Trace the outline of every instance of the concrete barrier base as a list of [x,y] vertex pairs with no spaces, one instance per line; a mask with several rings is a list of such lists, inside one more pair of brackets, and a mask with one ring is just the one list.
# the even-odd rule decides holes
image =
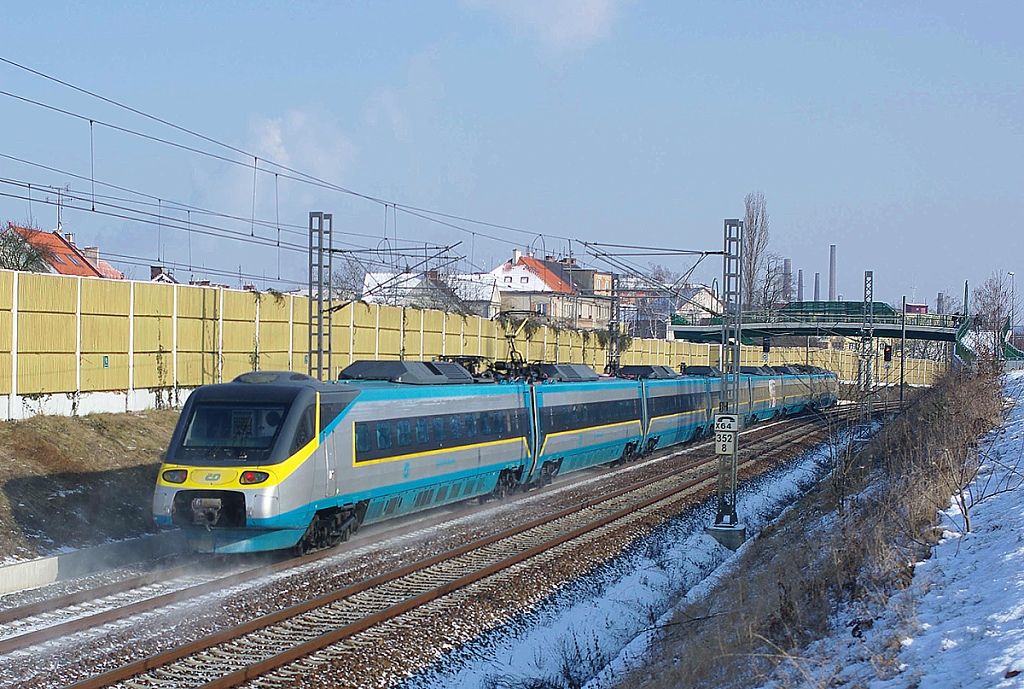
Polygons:
[[168,531],[128,540],[111,543],[52,556],[19,562],[0,567],[0,595],[42,586],[52,583],[88,575],[106,569],[134,563],[153,558],[187,552],[187,547],[180,531]]
[[741,524],[725,526],[717,525],[706,527],[705,532],[712,536],[720,543],[731,550],[736,550],[746,541],[746,526]]

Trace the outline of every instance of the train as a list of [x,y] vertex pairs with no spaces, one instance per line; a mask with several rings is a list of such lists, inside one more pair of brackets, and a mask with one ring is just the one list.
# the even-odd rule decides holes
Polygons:
[[[214,553],[242,553],[291,549],[298,553],[331,547],[346,539],[361,526],[460,501],[495,498],[549,484],[556,476],[596,466],[632,460],[660,449],[709,435],[721,398],[722,373],[707,367],[690,367],[682,374],[666,366],[625,366],[614,376],[602,376],[580,363],[535,365],[531,376],[478,376],[452,361],[361,361],[342,369],[338,380],[324,382],[296,372],[256,371],[240,375],[231,382],[199,387],[188,396],[158,472],[152,512],[158,527],[182,529],[194,551]],[[747,423],[837,404],[837,376],[820,368],[806,367],[744,368],[740,382],[740,410]]]

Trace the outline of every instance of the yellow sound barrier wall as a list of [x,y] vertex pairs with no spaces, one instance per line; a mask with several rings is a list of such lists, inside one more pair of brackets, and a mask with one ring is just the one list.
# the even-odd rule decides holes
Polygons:
[[[307,371],[309,338],[309,302],[304,296],[252,292],[222,288],[147,283],[0,271],[0,396],[17,397],[189,388],[228,380],[251,369]],[[429,359],[444,355],[468,355],[507,360],[510,347],[505,328],[495,321],[432,310],[354,303],[339,306],[333,313],[330,339],[334,372],[358,359]],[[515,349],[528,360],[585,363],[600,371],[606,365],[606,350],[596,333],[535,326],[523,329],[513,338]],[[623,364],[718,365],[719,346],[664,340],[634,339],[620,357]],[[808,363],[836,371],[844,381],[857,379],[857,352],[777,347],[770,353],[770,364]],[[944,371],[944,363],[908,358],[906,380],[910,384],[930,384]],[[899,382],[899,359],[888,368],[876,357],[874,379],[880,383]],[[762,364],[760,347],[748,347],[743,350],[744,365]]]

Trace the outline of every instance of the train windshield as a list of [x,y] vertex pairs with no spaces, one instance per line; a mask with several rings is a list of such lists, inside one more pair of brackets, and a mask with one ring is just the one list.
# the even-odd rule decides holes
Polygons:
[[211,402],[199,402],[193,407],[178,449],[177,458],[236,459],[250,462],[268,459],[280,432],[290,404],[274,402]]

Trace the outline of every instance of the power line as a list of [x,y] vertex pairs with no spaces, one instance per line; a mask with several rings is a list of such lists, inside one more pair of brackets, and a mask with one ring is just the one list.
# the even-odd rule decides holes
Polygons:
[[[256,236],[255,241],[242,233],[240,237],[222,236],[217,232],[209,229],[195,229],[194,222],[184,226],[179,218],[163,218],[163,226],[174,230],[201,234],[236,241],[243,241],[269,247],[274,245],[272,239]],[[85,212],[94,212],[100,215],[153,225],[161,221],[150,218],[143,218],[102,209],[106,204],[99,201],[97,211],[92,211],[86,206],[74,205],[83,200],[72,196],[62,196],[61,202],[65,208]],[[376,249],[356,246],[362,251],[372,255],[364,260],[371,265],[385,267],[390,266],[386,261],[373,259],[372,254],[378,253]],[[281,243],[281,249],[301,254],[306,252],[307,248],[296,244]],[[24,200],[28,197],[0,191],[0,196],[4,197]],[[37,202],[52,206],[58,202],[47,199],[36,199]],[[418,258],[418,254],[402,252],[398,256],[408,258]],[[1,178],[0,183],[12,184]],[[112,252],[104,252],[108,255],[118,255]],[[162,257],[157,262],[166,262]],[[202,225],[204,227],[217,227]]]
[[[248,167],[250,158],[254,160],[254,173],[257,168],[255,161],[259,160],[275,168],[289,172],[293,175],[281,174],[274,170],[263,168],[258,170],[300,182],[310,184],[396,208],[437,216],[528,235],[537,236],[537,232],[505,224],[495,223],[429,209],[382,198],[339,185],[316,176],[266,158],[262,158],[256,153],[245,150],[116,100],[1,56],[0,61],[7,64],[127,111],[243,156],[245,161],[238,160],[104,121],[93,118],[6,91],[0,90],[0,94],[76,118],[92,122],[122,132],[233,164]],[[549,234],[549,236],[568,241],[568,237]],[[507,244],[508,240],[495,238]]]

